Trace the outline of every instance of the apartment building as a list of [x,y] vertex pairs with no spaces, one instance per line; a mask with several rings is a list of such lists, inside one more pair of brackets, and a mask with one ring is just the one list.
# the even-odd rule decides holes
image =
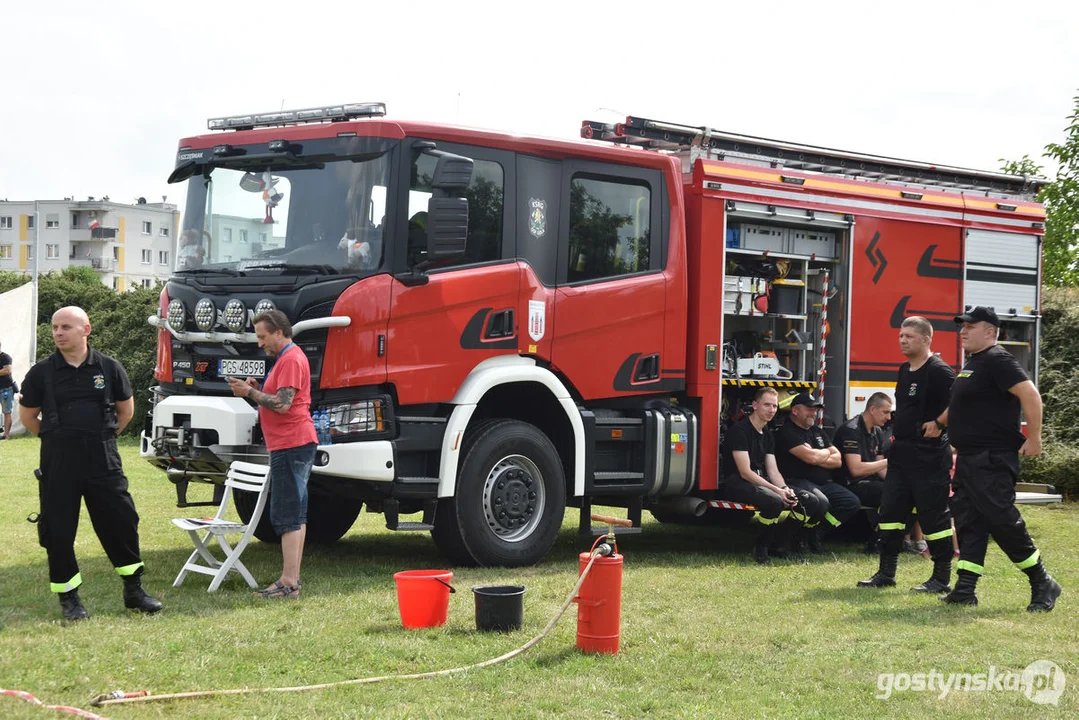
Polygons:
[[139,285],[150,287],[157,281],[167,279],[174,264],[179,227],[179,211],[176,205],[165,202],[149,203],[142,197],[132,204],[113,202],[107,196],[100,198],[24,201],[0,200],[0,270],[32,273],[35,252],[39,252],[38,269],[40,273],[61,270],[69,266],[89,266],[97,272],[106,286],[121,291]]

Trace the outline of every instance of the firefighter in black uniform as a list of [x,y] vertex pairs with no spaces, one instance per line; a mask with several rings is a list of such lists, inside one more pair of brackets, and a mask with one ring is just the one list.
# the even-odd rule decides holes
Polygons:
[[140,578],[144,568],[139,552],[138,517],[121,464],[115,438],[133,417],[134,405],[128,374],[119,362],[90,348],[87,339],[92,326],[82,308],[65,307],[53,314],[52,329],[57,351],[31,368],[22,385],[20,420],[26,428],[41,437],[39,541],[47,549],[51,590],[59,595],[63,616],[72,621],[89,617],[77,593],[82,581],[74,551],[81,501],[84,497],[93,527],[108,557],[123,580],[123,599],[125,607],[151,613],[161,610],[162,604],[142,590]]
[[[836,528],[856,515],[861,507],[855,494],[836,481],[842,464],[841,452],[827,437],[817,422],[817,413],[825,405],[808,393],[800,393],[791,402],[788,421],[776,432],[777,458],[778,467],[789,485],[815,495],[820,505],[822,518],[832,528]],[[824,552],[821,541],[820,521],[811,517],[804,527],[798,547],[799,551],[804,548],[816,554]]]
[[780,557],[787,557],[778,526],[792,516],[799,522],[804,523],[816,515],[823,517],[823,511],[815,495],[789,487],[777,468],[774,450],[774,440],[769,424],[778,410],[778,393],[774,388],[766,387],[757,391],[752,404],[753,412],[732,424],[727,430],[722,447],[723,458],[722,479],[718,492],[725,499],[752,505],[757,509],[753,519],[762,526],[753,551],[754,560],[761,564],[771,564],[770,553]]
[[[1051,611],[1062,588],[1045,570],[1039,552],[1026,529],[1025,522],[1015,506],[1015,490],[1019,469],[1019,456],[1038,456],[1041,452],[1042,405],[1040,394],[1013,356],[997,343],[1000,322],[994,310],[979,306],[954,319],[961,326],[960,338],[968,357],[955,382],[945,421],[957,453],[953,503],[960,550],[955,590],[941,599],[949,603],[977,605],[975,588],[982,571],[990,534],[1011,561],[1030,578],[1031,600],[1028,612]],[[1027,422],[1027,437],[1020,430],[1020,409]]]
[[933,328],[924,317],[914,316],[904,319],[900,329],[900,350],[909,361],[900,366],[896,388],[896,401],[893,422],[894,443],[888,452],[888,463],[880,511],[881,552],[879,570],[870,579],[857,582],[859,587],[884,587],[896,585],[896,571],[907,519],[915,508],[929,547],[934,566],[931,578],[911,589],[918,592],[935,593],[948,592],[953,554],[951,520],[948,507],[951,460],[951,449],[943,432],[945,414],[955,374],[951,367],[930,351]]
[[883,392],[876,392],[869,397],[864,411],[849,420],[837,429],[834,441],[843,456],[841,480],[858,498],[861,506],[867,507],[867,517],[871,531],[866,547],[866,553],[878,553],[877,539],[878,512],[881,502],[887,465],[884,433],[886,425],[891,423],[893,400]]

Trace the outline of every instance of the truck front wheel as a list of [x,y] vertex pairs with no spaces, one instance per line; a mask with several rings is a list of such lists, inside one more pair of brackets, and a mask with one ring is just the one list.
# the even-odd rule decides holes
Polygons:
[[441,501],[436,515],[435,540],[453,560],[464,559],[465,552],[476,564],[486,566],[525,566],[539,562],[555,542],[564,516],[566,488],[562,463],[555,448],[548,438],[534,426],[515,420],[499,420],[480,424],[467,438],[458,478],[456,497]]

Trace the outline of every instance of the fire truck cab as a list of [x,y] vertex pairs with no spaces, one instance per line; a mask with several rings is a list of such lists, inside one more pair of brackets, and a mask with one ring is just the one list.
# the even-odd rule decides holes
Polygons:
[[254,408],[228,391],[227,375],[265,377],[274,361],[257,347],[252,320],[271,307],[285,312],[312,368],[312,411],[328,418],[310,482],[309,537],[332,542],[347,532],[363,506],[384,514],[390,530],[429,530],[439,548],[456,563],[512,566],[538,563],[556,539],[567,506],[579,507],[584,531],[592,504],[624,507],[638,526],[644,509],[662,518],[698,517],[723,505],[718,453],[725,424],[759,385],[821,393],[834,423],[860,410],[869,393],[890,388],[902,359],[894,339],[903,316],[924,314],[938,331],[933,346],[950,365],[962,362],[952,317],[968,305],[993,305],[1005,321],[1004,340],[1036,376],[1042,207],[1033,201],[1039,179],[935,166],[797,145],[636,118],[616,125],[585,121],[581,140],[553,140],[387,119],[382,104],[368,103],[212,119],[208,134],[181,140],[171,181],[188,183],[176,269],[150,322],[159,332],[153,403],[142,437],[142,454],[185,490],[188,481],[222,482],[229,461],[266,459]]

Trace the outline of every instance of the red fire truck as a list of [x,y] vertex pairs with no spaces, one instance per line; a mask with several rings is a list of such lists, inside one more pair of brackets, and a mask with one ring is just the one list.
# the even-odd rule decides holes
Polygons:
[[953,317],[968,305],[992,305],[1004,321],[1002,340],[1037,377],[1040,251],[1046,213],[1035,199],[1040,179],[858,154],[633,117],[618,125],[584,121],[580,140],[553,140],[386,118],[383,104],[367,103],[211,119],[209,133],[181,140],[171,181],[188,183],[176,271],[161,294],[153,405],[142,436],[142,455],[176,481],[182,501],[189,481],[221,482],[229,461],[266,457],[254,408],[228,392],[225,375],[263,377],[273,364],[256,344],[251,318],[268,308],[285,311],[312,368],[313,411],[328,420],[310,483],[309,537],[332,542],[347,532],[362,508],[383,513],[390,530],[429,530],[439,549],[455,562],[513,566],[539,562],[554,542],[567,506],[580,508],[583,531],[593,505],[623,507],[638,526],[645,509],[664,520],[698,516],[724,506],[718,458],[725,425],[761,385],[822,393],[829,423],[860,412],[872,391],[890,391],[899,365],[896,331],[905,315],[925,315],[936,329],[934,348],[954,367],[963,361]]

